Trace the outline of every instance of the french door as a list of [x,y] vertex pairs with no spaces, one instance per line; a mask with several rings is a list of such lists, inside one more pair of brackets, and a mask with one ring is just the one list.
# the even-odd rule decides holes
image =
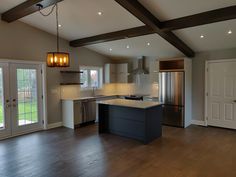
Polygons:
[[39,64],[30,64],[8,63],[0,63],[0,99],[1,97],[0,106],[0,138],[12,136],[29,132],[36,131],[42,128],[42,112],[43,107],[42,94],[42,76],[41,71],[43,66]]

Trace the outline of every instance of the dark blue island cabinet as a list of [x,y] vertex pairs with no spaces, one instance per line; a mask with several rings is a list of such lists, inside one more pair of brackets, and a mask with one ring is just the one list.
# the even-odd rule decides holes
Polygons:
[[147,144],[157,138],[162,136],[162,104],[155,102],[146,102],[130,100],[119,99],[110,100],[98,102],[99,116],[99,133],[110,133],[126,137],[135,139]]

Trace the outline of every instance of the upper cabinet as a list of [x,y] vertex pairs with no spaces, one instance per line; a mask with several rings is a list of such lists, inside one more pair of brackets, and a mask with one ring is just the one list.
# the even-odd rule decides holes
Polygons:
[[150,59],[149,62],[149,71],[150,83],[155,84],[157,84],[159,81],[159,61],[155,59]]
[[159,67],[160,71],[184,71],[185,67],[185,64],[184,59],[175,59],[173,60],[161,60],[159,63]]
[[115,64],[105,64],[104,71],[105,79],[105,81],[106,85],[108,83],[115,83],[116,81],[116,68]]
[[128,69],[128,65],[127,63],[124,63],[120,64],[105,64],[105,70],[104,68],[105,76],[105,81],[106,85],[108,83],[128,83],[128,74],[129,76]]

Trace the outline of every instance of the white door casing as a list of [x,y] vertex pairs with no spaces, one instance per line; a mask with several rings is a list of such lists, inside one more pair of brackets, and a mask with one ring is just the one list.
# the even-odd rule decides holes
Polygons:
[[219,61],[212,61],[207,63],[207,80],[206,111],[206,115],[208,119],[208,125],[213,126],[221,127],[225,128],[236,129],[236,60],[221,60]]
[[[14,64],[10,64],[10,68],[11,74],[10,73],[11,99],[11,104],[12,102],[11,110],[12,130],[12,134],[15,135],[36,130],[42,129],[43,124],[42,123],[43,115],[42,84],[42,73],[41,75],[42,66],[37,64],[16,64],[12,63]],[[25,88],[21,91],[18,84],[22,83]],[[27,87],[32,86],[36,88],[30,89]],[[35,78],[33,83],[30,78]],[[31,101],[32,97],[34,97],[35,101]],[[20,78],[19,74],[22,75],[23,78]],[[26,98],[30,96],[30,99]],[[29,96],[26,95],[28,92]],[[19,96],[22,97],[23,98],[19,98]],[[31,117],[31,120],[28,118]]]
[[1,112],[0,131],[0,139],[11,135],[11,120],[9,119],[10,115],[10,100],[9,83],[9,64],[7,63],[0,63],[0,69],[1,75],[0,73],[1,81],[1,108],[0,106],[1,111],[0,112]]
[[[6,60],[2,59],[4,60],[0,60],[0,95],[0,109],[1,107],[0,113],[3,112],[0,116],[0,139],[2,139],[19,135],[44,129],[47,127],[47,123],[46,96],[46,68],[44,62],[23,61],[17,60]],[[29,115],[29,111],[32,118],[32,109],[35,115],[35,119],[31,120],[32,122],[27,121],[25,124],[19,123],[20,118],[19,117],[19,110],[18,99],[20,90],[19,87],[19,79],[17,75],[17,70],[25,70],[31,73],[26,77],[23,80],[27,82],[27,78],[36,77],[36,84],[33,84],[36,88],[34,99],[37,105],[37,113],[35,113],[35,106],[33,107],[34,109],[31,108],[31,113],[29,110],[25,110],[21,108],[21,112],[25,113]],[[30,99],[29,95],[31,94],[30,88],[27,85],[27,93],[29,94],[27,98]],[[20,100],[24,102],[26,100]],[[22,98],[25,99],[24,95]],[[4,119],[2,122],[1,118]],[[24,117],[22,118],[24,122]],[[34,121],[37,119],[39,121]],[[31,104],[31,102],[27,105]],[[20,106],[22,107],[22,103]]]

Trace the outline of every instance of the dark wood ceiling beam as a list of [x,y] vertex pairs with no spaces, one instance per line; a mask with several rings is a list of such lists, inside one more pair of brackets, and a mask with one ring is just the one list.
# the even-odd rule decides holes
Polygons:
[[60,2],[63,0],[28,0],[13,8],[9,10],[1,15],[2,20],[7,22],[9,23],[17,20],[21,18],[31,14],[38,11],[39,10],[39,6],[38,8],[37,4],[41,4],[43,7],[44,8],[48,7],[58,2]]
[[161,27],[161,22],[150,12],[140,3],[136,0],[114,0],[118,3],[132,14],[135,16],[146,25],[150,27],[152,29],[163,38],[178,49],[184,54],[189,57],[193,57],[195,54],[193,50],[189,47],[173,33],[169,31],[170,32],[165,32],[160,29]]
[[185,28],[198,26],[212,23],[229,20],[234,19],[236,19],[236,6],[232,6],[224,8],[223,8],[210,11],[197,14],[184,17],[176,19],[170,20],[163,22],[161,22],[160,29],[164,31],[169,31],[181,29]]
[[129,38],[141,36],[155,33],[152,29],[146,26],[139,26],[141,27],[137,27],[125,30],[118,31],[104,34],[94,36],[80,39],[71,41],[70,44],[70,46],[75,47],[79,47],[89,45],[106,42],[112,41]]

